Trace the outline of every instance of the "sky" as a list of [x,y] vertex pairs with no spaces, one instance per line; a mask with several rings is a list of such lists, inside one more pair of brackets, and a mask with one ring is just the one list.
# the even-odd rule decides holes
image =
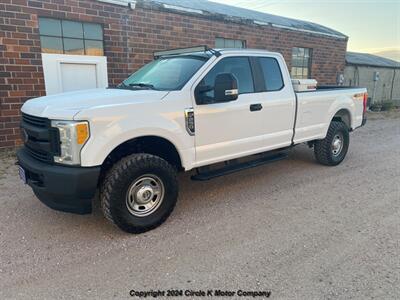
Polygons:
[[349,36],[348,49],[350,51],[370,53],[377,54],[400,61],[400,0],[320,0],[316,1],[308,0],[212,0],[212,1],[250,9],[292,18],[309,21],[329,27]]

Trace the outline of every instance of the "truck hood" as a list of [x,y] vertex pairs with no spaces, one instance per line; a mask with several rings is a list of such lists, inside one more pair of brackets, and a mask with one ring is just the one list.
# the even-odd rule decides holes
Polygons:
[[165,97],[169,91],[141,90],[111,89],[103,89],[94,89],[81,91],[77,91],[35,98],[28,101],[23,105],[21,111],[26,114],[53,119],[59,119],[72,120],[76,114],[85,109],[90,109],[98,107],[111,106],[124,104],[139,103],[151,101],[158,101]]

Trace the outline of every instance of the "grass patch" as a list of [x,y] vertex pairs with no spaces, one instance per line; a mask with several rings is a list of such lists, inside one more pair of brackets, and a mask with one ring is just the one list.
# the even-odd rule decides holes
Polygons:
[[7,170],[9,170],[9,168],[15,164],[16,160],[16,149],[0,149],[0,179],[1,179],[5,178]]

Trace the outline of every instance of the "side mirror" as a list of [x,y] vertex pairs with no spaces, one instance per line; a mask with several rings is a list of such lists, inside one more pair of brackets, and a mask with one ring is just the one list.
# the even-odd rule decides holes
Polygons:
[[214,87],[214,94],[215,102],[226,102],[236,100],[238,97],[238,86],[236,78],[230,73],[221,73],[216,76]]
[[[214,82],[214,86],[200,84],[196,87],[195,92],[196,104],[209,104],[221,102],[227,102],[235,100],[238,98],[238,87],[236,78],[230,73],[222,73],[217,75]],[[213,91],[213,93],[209,94],[207,93]]]

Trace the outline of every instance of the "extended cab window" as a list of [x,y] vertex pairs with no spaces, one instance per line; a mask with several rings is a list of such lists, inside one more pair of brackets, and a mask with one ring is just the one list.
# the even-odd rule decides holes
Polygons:
[[198,56],[181,56],[177,57],[161,58],[151,62],[140,69],[125,80],[117,87],[124,88],[148,88],[158,90],[180,90],[208,59],[206,57]]
[[214,90],[213,88],[215,81],[217,75],[223,73],[230,73],[237,79],[238,85],[239,94],[248,93],[254,92],[254,87],[252,73],[248,57],[229,57],[223,59],[216,64],[203,79],[200,83],[200,85],[209,86],[211,87],[210,91],[205,93],[205,98],[210,99],[206,102],[213,103],[218,102],[218,99],[214,99]]
[[280,67],[278,62],[275,58],[265,57],[260,57],[259,60],[262,71],[264,77],[265,85],[265,90],[268,91],[277,91],[281,89],[284,85]]

